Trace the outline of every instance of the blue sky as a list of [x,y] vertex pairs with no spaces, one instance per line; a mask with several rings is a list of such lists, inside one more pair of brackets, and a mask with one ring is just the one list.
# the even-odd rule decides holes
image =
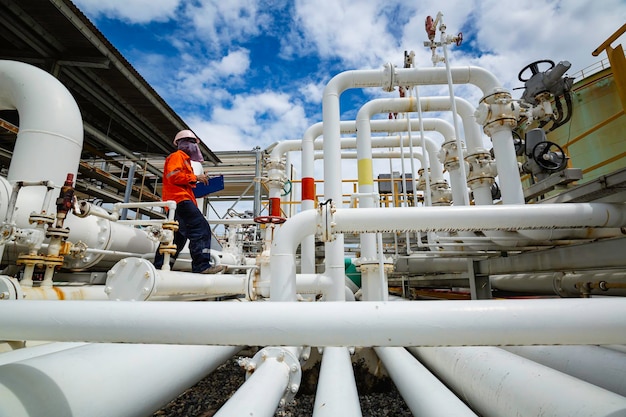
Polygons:
[[[516,77],[522,67],[537,59],[567,60],[572,63],[570,75],[598,61],[590,53],[626,21],[626,0],[528,0],[524,2],[505,0],[426,0],[420,1],[388,0],[73,0],[142,75],[200,136],[212,150],[249,150],[257,146],[264,148],[276,141],[300,138],[308,126],[321,120],[321,99],[324,86],[335,74],[352,69],[381,68],[387,61],[401,67],[405,50],[416,52],[416,66],[431,67],[430,51],[422,45],[427,38],[424,29],[424,18],[442,11],[448,34],[464,33],[464,44],[450,49],[451,65],[477,65],[492,71],[508,89],[522,86]],[[395,98],[398,93],[386,93],[379,89],[346,92],[342,97],[343,118],[349,119],[367,99],[386,96]],[[472,87],[459,87],[456,92],[476,105],[481,93]],[[421,96],[447,94],[447,87],[433,87],[420,92]],[[514,91],[514,98],[522,93]]]

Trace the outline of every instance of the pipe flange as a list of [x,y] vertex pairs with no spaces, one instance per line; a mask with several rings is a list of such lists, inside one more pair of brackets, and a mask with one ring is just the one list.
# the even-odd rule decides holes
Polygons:
[[335,238],[333,230],[336,225],[336,222],[334,222],[334,213],[337,211],[331,199],[327,201],[319,204],[318,212],[319,218],[317,225],[317,232],[322,242],[332,242]]
[[254,372],[268,360],[274,360],[285,365],[289,370],[288,376],[289,380],[287,384],[285,392],[280,401],[280,406],[283,406],[293,400],[300,386],[302,374],[300,363],[297,357],[287,349],[280,347],[265,347],[256,354],[252,359],[247,361],[243,365],[246,371],[246,379],[250,377]]
[[29,219],[29,223],[32,224],[36,223],[39,224],[46,224],[50,225],[54,223],[55,219],[55,215],[53,214],[39,213],[34,212],[30,214]]
[[117,263],[108,271],[104,290],[110,300],[125,301],[144,301],[148,299],[153,292],[156,292],[156,283],[158,272],[156,268],[151,262],[145,259],[132,257],[123,259]]
[[164,255],[165,254],[175,255],[177,250],[177,246],[175,244],[165,245],[163,245],[163,244],[159,246],[159,253]]
[[179,225],[178,221],[174,220],[175,221],[167,221],[163,223],[162,228],[166,230],[178,231],[179,227]]
[[391,63],[386,63],[383,70],[382,74],[381,87],[385,92],[391,92],[395,90],[397,74],[395,65]]
[[46,231],[46,237],[57,237],[62,239],[66,239],[69,237],[70,229],[68,228],[62,228],[48,227]]
[[45,261],[45,256],[36,254],[35,255],[29,254],[23,254],[18,256],[16,263],[17,265],[34,266],[43,266]]
[[44,258],[44,262],[46,266],[62,266],[64,262],[64,256],[60,255],[45,255]]
[[[377,258],[360,258],[354,262],[354,263],[358,270],[363,273],[370,272],[375,272],[379,271],[380,267],[380,260]],[[384,258],[383,261],[383,269],[385,273],[393,272],[394,268],[394,261],[390,258]]]
[[9,300],[20,300],[24,298],[24,294],[18,281],[11,277],[4,275],[0,275],[0,301]]
[[245,295],[247,301],[252,301],[256,300],[260,298],[257,292],[256,288],[256,284],[259,277],[259,267],[254,267],[256,268],[251,268],[248,272],[247,287],[247,291]]

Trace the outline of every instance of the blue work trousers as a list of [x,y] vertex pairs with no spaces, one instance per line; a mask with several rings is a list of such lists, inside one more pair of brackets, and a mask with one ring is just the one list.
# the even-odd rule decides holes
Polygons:
[[[180,252],[188,240],[190,253],[192,260],[192,272],[199,273],[205,270],[211,266],[210,248],[211,244],[211,231],[207,221],[198,208],[191,200],[185,200],[177,204],[175,215],[174,219],[178,221],[179,225],[179,229],[174,236],[174,244],[176,244],[177,250],[175,255],[171,257],[170,264],[173,265]],[[165,257],[157,251],[155,257],[154,264],[157,268],[161,268]]]

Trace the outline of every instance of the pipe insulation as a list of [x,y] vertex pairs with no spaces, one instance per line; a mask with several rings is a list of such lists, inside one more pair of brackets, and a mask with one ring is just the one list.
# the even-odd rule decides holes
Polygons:
[[15,417],[59,416],[68,417],[103,417],[108,416],[144,417],[153,413],[204,377],[239,351],[239,347],[112,344],[90,344],[0,366],[0,415]]
[[482,416],[487,417],[602,417],[616,417],[626,415],[626,397],[614,393],[516,355],[495,347],[415,347],[408,349],[462,399]]
[[[346,303],[342,302],[225,303],[153,302],[139,303],[130,301],[108,302],[75,301],[71,302],[25,301],[0,301],[0,340],[35,340],[181,344],[277,346],[425,346],[566,344],[571,345],[600,344],[626,344],[626,300],[619,298],[586,298],[581,299],[557,299],[416,301],[397,303],[371,302]],[[177,331],[164,332],[164,328]]]

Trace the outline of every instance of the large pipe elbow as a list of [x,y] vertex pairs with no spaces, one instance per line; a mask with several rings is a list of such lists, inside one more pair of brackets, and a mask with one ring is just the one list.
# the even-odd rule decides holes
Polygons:
[[[83,130],[82,119],[78,106],[66,87],[50,74],[34,66],[14,61],[0,61],[0,109],[17,109],[20,119],[20,124],[13,156],[8,174],[9,181],[38,181],[45,178],[62,185],[68,173],[76,174],[83,140]],[[54,159],[54,164],[49,163]],[[45,168],[45,174],[41,171]]]
[[[0,109],[17,110],[20,118],[19,130],[7,176],[9,182],[23,181],[30,182],[48,180],[59,186],[63,184],[69,172],[76,175],[79,163],[83,140],[83,128],[81,114],[75,101],[67,89],[58,80],[48,73],[34,66],[14,61],[0,60]],[[46,191],[45,187],[29,187],[20,191],[21,213],[17,220],[18,225],[28,226],[28,216],[31,211],[41,209],[23,202],[40,205]],[[52,201],[47,211],[54,211],[54,201]]]

